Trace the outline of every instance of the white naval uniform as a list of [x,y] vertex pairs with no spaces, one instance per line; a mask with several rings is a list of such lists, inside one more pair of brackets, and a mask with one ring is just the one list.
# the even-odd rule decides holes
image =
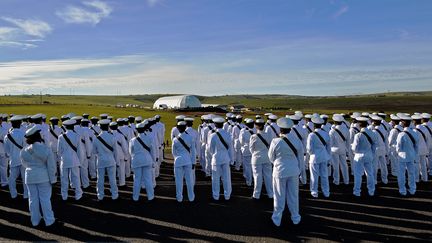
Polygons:
[[269,198],[273,198],[273,193],[272,170],[272,165],[269,159],[268,154],[269,147],[266,146],[263,141],[259,138],[257,134],[260,134],[265,141],[266,141],[268,146],[270,146],[271,140],[269,135],[263,131],[258,130],[257,133],[251,136],[249,146],[250,153],[252,154],[251,161],[252,170],[254,181],[254,185],[253,198],[258,199],[260,198],[263,181],[265,185],[267,194]]
[[421,180],[425,182],[428,181],[427,164],[428,159],[427,156],[429,156],[429,150],[431,141],[431,137],[427,129],[422,125],[417,125],[413,130],[414,132],[418,134],[419,141],[418,146],[418,156],[416,160],[416,173],[415,171],[416,182],[419,182],[421,175]]
[[[398,182],[399,190],[400,194],[405,195],[407,194],[406,185],[405,171],[408,171],[408,182],[409,190],[410,194],[414,195],[416,191],[415,172],[415,162],[418,155],[419,138],[417,134],[410,128],[404,128],[403,132],[399,133],[397,138],[396,145],[396,149],[398,156],[399,165]],[[407,134],[410,133],[411,137]]]
[[118,153],[116,157],[116,169],[118,181],[118,186],[122,186],[126,185],[126,164],[128,157],[128,143],[127,138],[126,138],[116,130],[113,130],[112,133],[115,139],[115,145],[117,148]]
[[397,176],[398,174],[398,156],[396,150],[396,142],[398,134],[403,131],[403,128],[399,125],[397,124],[390,130],[388,138],[389,156],[390,163],[391,169],[391,173],[393,176]]
[[[294,224],[298,224],[301,219],[299,212],[299,182],[300,168],[304,168],[303,146],[300,140],[293,134],[285,134],[278,138],[274,138],[271,143],[268,154],[270,161],[274,166],[273,173],[274,208],[272,218],[273,222],[276,226],[280,226],[285,205],[287,205],[291,215],[291,219]],[[284,141],[283,137],[287,138],[295,148],[296,152]]]
[[[318,197],[318,180],[321,179],[321,189],[325,197],[329,197],[330,193],[328,177],[328,169],[329,163],[331,150],[330,145],[330,139],[327,132],[321,129],[315,129],[315,131],[309,134],[308,137],[306,149],[309,154],[310,183],[311,196]],[[324,140],[324,145],[315,133],[319,133]]]
[[[185,133],[191,136],[193,140],[193,143],[195,148],[195,152],[194,165],[197,159],[198,160],[200,159],[201,149],[200,135],[198,132],[198,131],[191,127],[187,127]],[[195,169],[194,167],[192,175],[193,177],[193,182],[195,185],[196,180],[195,175]]]
[[[305,127],[299,124],[297,124],[293,126],[290,132],[291,133],[295,135],[301,142],[303,146],[303,151],[306,152],[306,146],[307,142],[308,132],[307,128],[303,128]],[[307,162],[304,163],[304,168],[300,168],[300,180],[304,186],[307,182],[307,177],[306,172]],[[308,157],[305,152],[302,156],[303,156],[304,160],[306,160],[310,158]]]
[[349,142],[349,131],[345,125],[337,125],[331,129],[329,133],[330,139],[332,160],[333,176],[333,183],[339,186],[340,180],[340,173],[342,173],[343,182],[347,185],[349,182],[349,173],[347,161],[347,155],[350,147]]
[[205,128],[203,129],[202,140],[203,143],[205,143],[205,150],[204,154],[205,160],[205,170],[206,176],[211,176],[212,167],[211,163],[212,157],[210,153],[209,154],[210,139],[210,135],[216,131],[214,125],[210,124]]
[[[144,133],[141,133],[136,137],[132,138],[129,144],[129,152],[131,156],[131,166],[134,173],[133,176],[134,181],[133,184],[133,201],[139,201],[140,191],[143,184],[146,190],[148,200],[154,200],[153,172],[153,168],[156,162],[156,158],[154,148],[151,144],[152,142],[150,137]],[[138,140],[137,138],[138,136],[144,144],[151,151],[148,151]]]
[[203,135],[203,131],[205,127],[206,129],[207,124],[205,123],[203,123],[199,125],[198,130],[199,139],[200,147],[200,151],[198,157],[199,155],[199,162],[201,166],[203,172],[205,172],[205,164],[206,166],[205,159],[205,153],[206,143],[204,140]]
[[8,179],[7,175],[8,163],[4,146],[4,139],[8,131],[5,125],[5,123],[1,123],[0,126],[0,185],[3,187],[8,185]]
[[[194,170],[191,168],[195,165],[196,149],[196,145],[194,139],[191,135],[187,134],[185,133],[180,133],[177,137],[173,139],[172,148],[172,154],[174,158],[174,172],[176,188],[176,198],[178,202],[183,202],[183,180],[185,180],[187,189],[188,198],[190,202],[194,201],[195,197],[194,190]],[[180,142],[181,138],[187,147],[187,148]]]
[[91,158],[93,146],[91,139],[92,135],[93,135],[91,129],[90,131],[88,127],[80,127],[80,128],[77,133],[80,135],[80,141],[82,148],[83,152],[82,150],[83,155],[81,159],[80,168],[80,175],[81,183],[83,188],[88,188],[90,184],[89,177],[89,161]]
[[[8,137],[7,134],[4,138],[4,147],[6,155],[9,159],[9,181],[8,179],[10,193],[12,198],[17,198],[16,180],[20,175],[23,181],[24,179],[24,174],[25,170],[21,163],[20,154],[21,150],[26,144],[24,138],[24,134],[21,129],[11,128],[8,134],[13,138],[18,145],[22,147],[22,148],[18,148]],[[23,197],[26,199],[28,196],[27,188],[23,182]]]
[[384,125],[379,125],[381,126],[376,126],[371,128],[374,133],[375,133],[377,140],[377,145],[375,155],[374,168],[375,172],[374,176],[375,182],[376,185],[377,183],[378,170],[380,170],[381,177],[381,181],[385,184],[389,183],[388,182],[388,178],[387,159],[386,157],[388,153],[388,134],[384,128]]
[[[375,178],[374,180],[375,173],[373,164],[374,162],[375,155],[377,143],[377,138],[374,132],[367,128],[362,128],[360,132],[355,135],[352,145],[352,149],[354,154],[353,163],[352,162],[354,173],[354,184],[353,195],[360,196],[361,191],[362,177],[364,173],[366,173],[367,179],[367,186],[369,195],[373,196],[375,192]],[[365,134],[369,136],[372,142],[370,142]]]
[[241,145],[239,139],[240,132],[242,128],[241,124],[237,123],[232,127],[231,132],[231,136],[234,146],[234,154],[235,168],[238,172],[239,171],[241,166],[242,166],[243,161],[242,160],[242,156]]
[[238,142],[241,147],[241,151],[243,168],[243,174],[245,178],[247,186],[252,186],[252,182],[253,178],[252,173],[252,166],[251,161],[252,155],[249,148],[250,140],[251,136],[256,133],[254,128],[251,129],[247,127],[244,127],[240,132]]
[[[97,168],[96,164],[97,158],[92,148],[92,153],[91,157],[89,161],[89,170],[90,178],[95,179],[96,179],[97,175]],[[91,133],[92,131],[92,135],[91,137],[93,141],[94,142],[96,138],[101,131],[100,127],[96,125],[91,125],[90,128]]]
[[112,199],[114,200],[118,198],[118,188],[116,182],[116,158],[118,153],[118,148],[115,137],[110,133],[106,131],[102,131],[98,136],[105,141],[113,150],[111,150],[104,145],[98,138],[95,139],[93,145],[93,150],[97,157],[97,164],[96,162],[97,170],[97,196],[99,200],[103,200],[104,196],[104,189],[105,173],[107,173],[109,180],[111,195]]
[[269,137],[273,138],[271,139],[279,137],[280,129],[278,125],[274,122],[272,122],[265,127],[265,132],[271,136]]
[[428,162],[428,166],[427,166],[429,170],[429,176],[432,176],[432,127],[430,122],[426,123],[424,123],[422,124],[426,131],[427,131],[426,134],[429,134],[430,141],[429,146],[429,154],[427,164]]
[[[25,169],[25,184],[28,189],[29,203],[29,207],[32,225],[34,226],[38,226],[43,215],[46,226],[52,225],[55,221],[54,214],[51,205],[52,184],[56,183],[56,175],[57,163],[54,158],[52,151],[48,146],[38,142],[35,143],[27,146],[21,151],[21,158],[23,166]],[[41,208],[42,209],[42,216],[41,214]]]
[[[222,129],[217,128],[216,131],[209,136],[209,141],[208,152],[211,157],[212,185],[212,189],[213,199],[219,200],[220,192],[220,180],[222,179],[224,191],[225,200],[229,200],[232,192],[231,178],[230,165],[234,159],[234,152],[233,143],[230,136],[227,132]],[[228,148],[225,147],[217,134],[219,133],[224,140],[228,147]]]
[[[80,135],[72,130],[67,130],[67,132],[59,136],[57,148],[58,154],[60,158],[60,171],[61,193],[63,200],[67,200],[68,195],[69,179],[71,184],[75,189],[75,199],[78,200],[82,197],[82,193],[80,177],[80,163],[85,155],[81,144],[81,140]],[[68,137],[72,144],[78,151],[74,151],[70,145],[65,140],[64,136]]]
[[55,126],[50,126],[49,131],[49,142],[48,144],[52,151],[54,155],[54,158],[58,164],[59,167],[60,160],[57,150],[58,138],[63,132],[63,130],[57,125],[53,125]]
[[126,142],[126,151],[124,152],[125,160],[125,177],[128,178],[131,176],[131,158],[128,149],[129,142],[130,140],[133,136],[133,132],[131,132],[131,129],[127,126],[120,126],[122,127],[118,127],[117,132],[121,134]]

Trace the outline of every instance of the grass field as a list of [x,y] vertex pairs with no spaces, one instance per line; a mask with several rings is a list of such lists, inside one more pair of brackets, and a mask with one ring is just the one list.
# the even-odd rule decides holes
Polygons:
[[[305,113],[317,112],[330,114],[338,112],[348,113],[355,111],[384,111],[389,113],[402,112],[427,112],[432,113],[432,92],[411,92],[409,93],[393,93],[340,97],[314,97],[279,95],[236,95],[207,97],[198,96],[202,103],[221,104],[229,105],[236,104],[242,104],[250,108],[258,108],[256,112],[244,113],[245,117],[252,117],[256,114],[261,114],[270,111],[278,115],[283,115],[291,113],[296,110],[301,110]],[[0,96],[0,113],[30,114],[43,113],[49,116],[59,116],[72,112],[77,114],[88,113],[92,116],[97,116],[102,113],[107,113],[117,118],[132,115],[147,118],[159,114],[163,117],[162,121],[166,124],[166,138],[168,138],[171,127],[175,124],[174,117],[180,113],[173,111],[158,111],[150,109],[130,108],[116,108],[116,104],[135,104],[144,107],[151,107],[154,101],[158,98],[166,95],[158,95],[108,96],[69,96],[65,95],[59,96],[43,95],[42,97],[37,95],[5,96]],[[197,118],[195,126],[199,124],[200,111],[186,114]]]

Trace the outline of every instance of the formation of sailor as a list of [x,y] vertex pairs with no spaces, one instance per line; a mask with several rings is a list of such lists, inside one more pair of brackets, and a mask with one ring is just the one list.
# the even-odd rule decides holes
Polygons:
[[[336,113],[330,117],[324,114],[305,114],[298,111],[281,119],[274,114],[257,115],[252,119],[230,113],[225,118],[212,114],[201,115],[201,124],[194,128],[194,118],[181,115],[176,116],[176,125],[170,131],[171,149],[174,160],[174,172],[177,202],[182,202],[185,181],[188,201],[195,201],[195,165],[212,181],[212,198],[218,201],[222,194],[225,200],[230,200],[232,191],[231,170],[242,171],[246,186],[253,188],[252,198],[260,200],[264,183],[266,197],[274,199],[274,209],[272,219],[275,225],[280,225],[284,206],[288,204],[292,222],[296,224],[300,222],[298,199],[299,184],[309,184],[311,197],[318,197],[320,192],[326,197],[330,196],[330,177],[335,188],[342,183],[348,185],[353,177],[353,194],[361,197],[362,176],[366,175],[368,196],[374,196],[377,183],[387,184],[389,174],[397,177],[400,195],[416,194],[416,183],[428,180],[432,172],[432,124],[428,113],[416,113],[412,115],[405,113],[391,114],[389,123],[385,113],[354,112],[350,115]],[[98,201],[104,200],[104,181],[107,174],[112,200],[119,198],[118,187],[126,189],[126,179],[133,175],[132,200],[139,201],[141,189],[145,189],[148,201],[155,199],[154,190],[164,156],[165,138],[165,127],[159,115],[145,119],[139,116],[115,119],[108,114],[102,114],[98,117],[87,114],[80,116],[70,113],[59,118],[51,117],[47,125],[45,115],[37,114],[32,116],[12,115],[0,115],[0,183],[2,187],[8,186],[12,199],[18,196],[16,180],[20,177],[24,180],[22,197],[30,199],[30,205],[42,205],[42,212],[35,206],[30,206],[32,224],[37,226],[43,217],[46,225],[53,224],[54,218],[50,204],[51,186],[56,180],[60,181],[62,200],[68,200],[68,189],[73,188],[75,200],[80,200],[84,193],[83,189],[90,188],[90,181],[96,179]]]

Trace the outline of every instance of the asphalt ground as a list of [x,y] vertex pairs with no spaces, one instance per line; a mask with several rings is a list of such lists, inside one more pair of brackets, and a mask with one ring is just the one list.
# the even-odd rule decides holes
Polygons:
[[[308,185],[300,186],[300,212],[303,220],[295,227],[291,222],[287,207],[281,227],[275,227],[270,219],[273,206],[272,200],[264,196],[258,201],[251,199],[252,188],[245,185],[241,172],[232,171],[233,193],[229,201],[213,201],[211,195],[211,181],[197,168],[197,182],[195,187],[196,201],[179,203],[175,199],[175,188],[172,161],[162,164],[161,173],[155,192],[156,200],[147,203],[144,190],[140,202],[131,201],[132,177],[127,180],[127,188],[120,190],[120,199],[113,201],[107,196],[103,202],[97,202],[95,190],[95,181],[91,181],[91,188],[86,190],[81,201],[74,201],[71,190],[68,201],[61,201],[59,184],[54,185],[52,203],[55,216],[61,225],[50,228],[40,226],[35,228],[31,226],[28,210],[28,201],[22,198],[22,194],[16,199],[11,199],[7,188],[0,188],[0,241],[143,241],[173,242],[196,241],[217,242],[221,241],[244,242],[307,241],[333,241],[342,242],[376,241],[380,242],[389,241],[396,242],[432,241],[432,181],[419,183],[415,196],[402,197],[398,194],[396,177],[390,176],[388,185],[378,184],[375,197],[364,196],[357,198],[352,195],[352,184],[335,186],[331,184],[331,198],[324,198],[321,193],[319,198],[311,198]],[[106,195],[110,195],[106,185]],[[20,183],[17,190],[22,191]],[[365,183],[362,188],[366,190]]]

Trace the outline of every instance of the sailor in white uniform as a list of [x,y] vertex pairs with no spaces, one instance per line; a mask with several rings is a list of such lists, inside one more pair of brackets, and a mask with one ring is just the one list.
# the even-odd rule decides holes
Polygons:
[[246,181],[246,185],[248,186],[252,186],[253,177],[252,176],[252,166],[251,161],[252,155],[249,148],[251,136],[255,134],[256,132],[254,128],[254,120],[250,119],[246,119],[245,122],[245,127],[240,130],[238,142],[241,148],[242,161],[243,169],[243,173]]
[[271,136],[271,138],[275,138],[279,137],[279,133],[280,131],[278,125],[276,124],[276,120],[279,118],[275,115],[272,114],[268,116],[269,120],[268,119],[268,124],[265,129],[265,132]]
[[428,180],[427,164],[429,154],[429,150],[431,141],[431,137],[426,127],[422,125],[422,115],[413,115],[411,117],[415,126],[414,130],[413,128],[414,133],[417,133],[419,139],[418,148],[418,156],[416,160],[416,173],[415,171],[416,182],[420,182],[420,175],[423,182],[427,182]]
[[344,120],[343,116],[338,114],[334,114],[332,118],[335,123],[335,126],[331,128],[330,132],[329,132],[331,148],[332,159],[333,177],[333,182],[335,185],[339,185],[340,179],[340,173],[342,173],[343,182],[347,185],[349,182],[349,173],[347,161],[347,155],[349,151],[350,147],[349,140],[349,131],[347,127],[343,124]]

